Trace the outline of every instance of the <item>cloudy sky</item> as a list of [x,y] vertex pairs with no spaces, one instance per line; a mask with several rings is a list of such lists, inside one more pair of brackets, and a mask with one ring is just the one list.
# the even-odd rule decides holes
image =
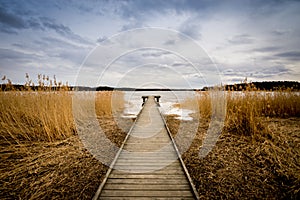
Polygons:
[[273,80],[291,80],[300,81],[300,2],[295,0],[219,0],[152,0],[128,1],[68,0],[0,0],[0,77],[5,75],[15,83],[25,83],[25,73],[29,73],[32,80],[37,82],[37,74],[56,75],[57,79],[68,82],[72,85],[77,84],[91,86],[100,85],[150,87],[194,87],[199,88],[207,85],[240,82],[247,78],[252,81]]

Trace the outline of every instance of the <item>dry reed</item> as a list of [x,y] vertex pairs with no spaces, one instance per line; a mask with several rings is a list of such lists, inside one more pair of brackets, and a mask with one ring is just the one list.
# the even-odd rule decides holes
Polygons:
[[[184,161],[202,199],[255,199],[259,198],[276,199],[298,199],[300,190],[300,176],[299,172],[300,138],[299,120],[300,112],[300,94],[289,90],[268,92],[264,91],[254,91],[248,87],[248,89],[242,92],[227,92],[227,101],[225,123],[222,134],[212,151],[203,159],[199,159],[199,152],[211,119],[212,98],[208,92],[201,92],[198,99],[198,103],[200,114],[198,131],[188,151],[183,154]],[[173,136],[177,134],[179,121],[172,116],[167,116],[167,122]],[[191,130],[186,129],[187,132]]]
[[96,112],[100,127],[103,130],[107,137],[111,141],[115,144],[120,147],[128,132],[133,122],[131,119],[127,119],[122,117],[122,113],[125,107],[124,97],[124,93],[119,91],[108,91],[106,92],[98,92],[96,95],[96,99],[95,104],[96,108]]
[[227,103],[227,107],[226,128],[232,132],[243,135],[249,135],[266,134],[268,133],[267,126],[262,122],[261,118],[264,117],[300,117],[300,96],[298,93],[292,92],[288,90],[287,91],[261,92],[262,91],[256,92],[250,90],[242,92],[243,93],[228,92]]
[[[108,168],[93,157],[84,147],[77,135],[72,112],[72,92],[64,91],[8,91],[4,92],[0,92],[0,140],[1,144],[0,153],[0,199],[91,199],[97,188],[101,182]],[[122,143],[126,133],[118,127],[112,114],[118,112],[122,113],[124,106],[123,96],[121,92],[116,92],[119,98],[114,103],[112,92],[97,92],[95,100],[96,112],[99,123],[109,139],[118,145]],[[124,122],[129,128],[132,122]]]
[[2,139],[0,140],[5,140],[9,142],[14,142],[18,143],[23,140],[32,141],[47,141],[49,142],[69,137],[75,133],[75,127],[73,122],[71,102],[72,104],[71,94],[67,92],[15,92],[12,91],[8,92],[0,92],[0,132]]

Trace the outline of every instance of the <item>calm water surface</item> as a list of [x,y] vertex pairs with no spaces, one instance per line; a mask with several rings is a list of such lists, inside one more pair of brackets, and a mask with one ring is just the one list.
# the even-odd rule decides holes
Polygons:
[[124,112],[124,117],[136,117],[142,107],[142,96],[157,96],[157,95],[161,96],[160,101],[160,109],[162,113],[167,114],[174,114],[178,115],[178,118],[184,120],[189,120],[193,119],[189,116],[189,114],[194,112],[195,111],[184,109],[180,109],[176,107],[174,107],[174,105],[183,101],[188,98],[191,98],[196,97],[196,93],[192,91],[127,91],[129,92],[125,92],[124,100],[126,101],[126,108]]

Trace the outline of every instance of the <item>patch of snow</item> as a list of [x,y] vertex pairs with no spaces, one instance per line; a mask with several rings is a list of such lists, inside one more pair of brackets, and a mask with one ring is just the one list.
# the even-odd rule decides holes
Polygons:
[[189,115],[195,112],[194,111],[186,109],[181,109],[177,107],[171,107],[173,108],[166,110],[168,111],[161,109],[161,112],[166,115],[176,115],[178,116],[174,118],[176,119],[182,120],[189,121],[194,119]]
[[170,92],[161,92],[159,93],[155,91],[153,94],[149,94],[149,92],[145,92],[125,93],[125,97],[124,99],[126,103],[125,105],[125,109],[122,117],[129,118],[127,117],[135,118],[138,114],[140,111],[142,107],[142,100],[141,98],[144,94],[145,96],[152,95],[161,95],[160,104],[160,108],[159,108],[162,113],[162,114],[173,115],[177,115],[176,119],[185,120],[192,120],[193,118],[189,116],[192,113],[194,113],[194,111],[186,109],[181,109],[174,106],[175,105],[184,100],[186,97],[191,96],[191,92],[185,93],[187,92],[176,92],[178,93]]

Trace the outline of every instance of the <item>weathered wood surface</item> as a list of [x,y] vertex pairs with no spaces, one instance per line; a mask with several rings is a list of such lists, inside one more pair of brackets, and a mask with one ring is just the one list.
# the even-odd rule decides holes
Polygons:
[[99,199],[185,199],[195,199],[194,193],[183,168],[179,160],[175,149],[169,136],[163,120],[158,109],[157,103],[155,102],[154,97],[149,97],[145,104],[143,109],[130,133],[128,138],[114,165],[101,189]]

